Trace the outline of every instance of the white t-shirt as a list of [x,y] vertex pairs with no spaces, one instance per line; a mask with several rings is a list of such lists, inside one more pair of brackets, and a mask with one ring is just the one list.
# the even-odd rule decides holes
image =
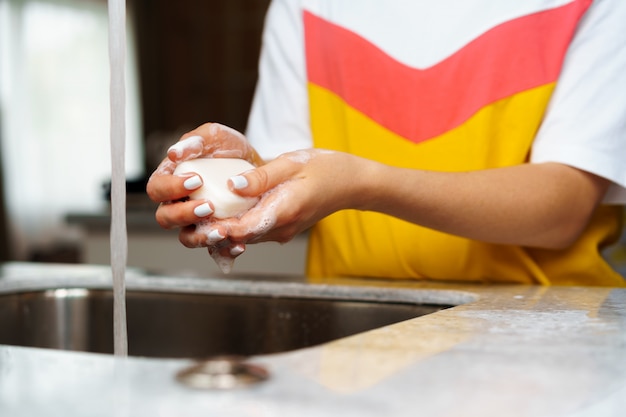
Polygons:
[[[274,0],[268,11],[260,64],[260,76],[246,134],[263,158],[272,158],[284,152],[311,147],[313,143],[309,123],[309,110],[303,22],[303,11],[309,11],[366,38],[399,62],[414,68],[426,68],[435,65],[489,29],[512,19],[572,3],[585,7],[591,0],[499,0],[440,0],[436,2],[416,0],[359,0],[358,4],[351,0]],[[626,20],[626,0],[594,0],[582,18],[567,52],[564,65],[543,121],[532,147],[530,162],[558,162],[579,168],[609,179],[614,182],[605,198],[604,203],[626,204],[626,31],[623,27]]]

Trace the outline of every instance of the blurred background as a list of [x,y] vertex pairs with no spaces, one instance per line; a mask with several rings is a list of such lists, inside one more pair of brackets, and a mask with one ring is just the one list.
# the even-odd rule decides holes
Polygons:
[[[94,215],[108,212],[107,188],[110,177],[108,24],[106,0],[0,0],[0,135],[2,202],[0,209],[1,254],[3,259],[81,261],[87,223],[97,221]],[[244,131],[257,74],[257,62],[264,16],[269,0],[129,0],[127,22],[128,51],[126,79],[127,87],[127,137],[126,162],[129,193],[129,210],[153,210],[144,193],[145,178],[164,156],[164,151],[181,133],[207,121],[218,121]]]
[[[0,153],[2,165],[0,187],[0,256],[2,260],[108,263],[109,255],[108,185],[110,177],[109,124],[109,74],[106,0],[0,0]],[[210,263],[178,245],[175,233],[159,230],[153,218],[154,206],[145,195],[145,180],[165,154],[165,150],[184,132],[206,121],[216,121],[244,131],[257,75],[257,64],[264,16],[270,0],[128,0],[127,117],[126,161],[128,184],[129,265],[174,272],[205,273]],[[304,266],[305,237],[282,248],[259,249],[258,256],[238,263],[242,271],[299,273]],[[626,250],[623,244],[606,254],[622,271],[626,268]]]

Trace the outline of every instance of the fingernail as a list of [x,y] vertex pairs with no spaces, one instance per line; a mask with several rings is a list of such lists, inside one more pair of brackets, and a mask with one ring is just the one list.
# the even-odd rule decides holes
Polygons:
[[195,135],[185,138],[180,141],[169,147],[168,154],[172,152],[179,158],[183,155],[184,151],[189,150],[195,153],[202,149],[203,141],[203,137]]
[[208,203],[204,203],[194,208],[194,214],[199,217],[205,217],[213,213],[213,211]]
[[219,230],[215,229],[213,229],[209,232],[208,237],[210,242],[214,242],[222,240],[226,237],[220,233]]
[[241,245],[237,245],[230,248],[230,251],[229,251],[232,256],[238,256],[242,254],[245,250],[245,248]]
[[231,183],[232,181],[233,188],[239,190],[247,187],[249,184],[245,176],[239,175],[238,176],[234,176],[230,178]]
[[197,175],[195,175],[185,180],[183,184],[186,190],[194,190],[201,186],[202,184],[202,179]]

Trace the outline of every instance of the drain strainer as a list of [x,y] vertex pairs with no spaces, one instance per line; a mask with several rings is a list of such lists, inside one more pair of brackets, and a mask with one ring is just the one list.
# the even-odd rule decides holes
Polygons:
[[226,390],[247,387],[263,381],[269,378],[269,374],[266,369],[260,366],[246,362],[245,358],[236,356],[221,356],[208,359],[193,365],[177,373],[176,378],[178,381],[189,387],[197,389],[216,390]]

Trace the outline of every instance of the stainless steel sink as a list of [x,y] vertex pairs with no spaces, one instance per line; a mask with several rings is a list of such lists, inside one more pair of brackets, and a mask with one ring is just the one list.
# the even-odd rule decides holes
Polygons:
[[[453,305],[404,302],[382,302],[367,300],[282,297],[263,295],[174,293],[157,291],[129,290],[126,297],[129,356],[200,358],[222,354],[251,355],[281,352],[311,346],[441,310]],[[81,288],[61,288],[0,295],[0,344],[107,353],[111,353],[113,344],[112,315],[112,292],[108,290]]]

